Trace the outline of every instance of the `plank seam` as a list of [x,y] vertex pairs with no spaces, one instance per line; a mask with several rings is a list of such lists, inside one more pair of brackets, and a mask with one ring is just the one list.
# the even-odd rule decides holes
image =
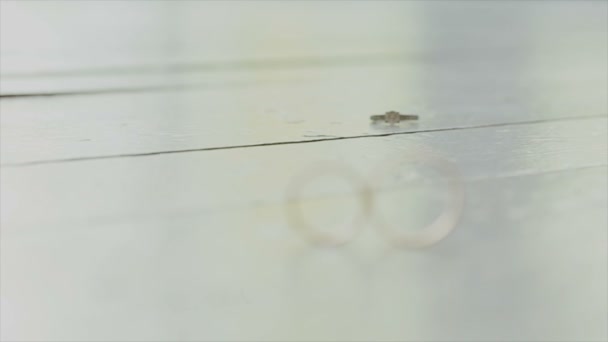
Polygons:
[[224,146],[197,148],[148,152],[105,155],[41,160],[24,162],[0,164],[1,167],[22,167],[49,164],[76,162],[110,159],[142,157],[171,154],[238,149],[274,146],[300,144],[342,140],[348,140],[366,138],[373,138],[400,135],[407,135],[419,133],[425,133],[442,132],[496,127],[517,126],[539,124],[553,122],[576,121],[607,118],[607,116],[602,115],[600,116],[591,116],[571,118],[564,118],[545,120],[535,120],[516,122],[503,123],[443,128],[429,129],[414,131],[385,133],[364,135],[328,137],[324,138],[306,140],[290,141],[284,141],[264,143]]

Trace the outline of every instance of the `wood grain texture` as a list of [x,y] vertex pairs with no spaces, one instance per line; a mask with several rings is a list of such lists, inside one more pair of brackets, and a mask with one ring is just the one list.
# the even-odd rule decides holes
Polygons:
[[[310,247],[286,223],[283,203],[213,212],[92,225],[94,220],[73,225],[46,226],[34,234],[2,234],[2,340],[123,341],[157,340],[284,341],[447,341],[602,341],[606,339],[607,234],[605,209],[608,204],[606,166],[593,169],[480,180],[467,183],[467,202],[461,222],[448,238],[431,249],[414,251],[390,249],[372,224],[353,244],[333,250]],[[97,198],[72,195],[92,207],[102,202],[104,184],[100,184]],[[172,196],[157,187],[150,196]],[[412,207],[402,206],[402,210],[413,216]],[[140,198],[137,205],[150,205]],[[53,175],[52,167],[43,167]]]

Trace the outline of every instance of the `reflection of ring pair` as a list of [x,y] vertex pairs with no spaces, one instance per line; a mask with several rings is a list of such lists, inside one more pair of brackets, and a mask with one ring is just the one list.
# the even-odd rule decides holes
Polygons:
[[[320,164],[295,178],[288,188],[288,216],[291,225],[299,230],[310,241],[324,245],[340,245],[351,241],[359,234],[371,213],[373,205],[373,192],[366,182],[350,168],[343,164],[336,162]],[[460,216],[464,205],[464,191],[462,182],[458,171],[454,164],[432,152],[433,151],[427,148],[414,152],[408,152],[402,159],[392,160],[380,166],[373,175],[372,180],[386,175],[389,168],[405,161],[430,166],[448,181],[449,202],[442,212],[434,221],[419,232],[400,232],[395,229],[391,229],[387,224],[380,224],[381,230],[393,244],[406,247],[422,247],[429,246],[438,242],[444,238],[452,231]],[[300,191],[306,183],[321,175],[336,175],[344,178],[350,182],[357,191],[360,203],[360,209],[355,216],[352,223],[352,232],[346,236],[320,232],[313,227],[305,218],[301,211],[300,205]]]

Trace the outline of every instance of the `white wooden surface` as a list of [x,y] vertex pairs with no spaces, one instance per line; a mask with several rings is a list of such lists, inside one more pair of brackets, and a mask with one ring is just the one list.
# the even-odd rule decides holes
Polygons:
[[[32,166],[4,168],[2,172],[3,192],[3,233],[23,223],[31,223],[38,227],[50,222],[78,219],[82,222],[95,223],[96,219],[127,219],[131,216],[150,216],[248,206],[258,203],[279,203],[284,200],[286,188],[302,171],[328,160],[340,160],[367,177],[378,164],[425,146],[431,146],[457,165],[464,180],[549,172],[606,165],[608,156],[606,127],[608,119],[601,118],[567,122],[521,125],[382,137],[211,151],[83,161]],[[32,207],[37,209],[34,216],[31,212]]]
[[[607,2],[499,1],[308,2],[28,1],[1,0],[0,20],[0,340],[8,341],[608,341],[608,117],[608,6]],[[299,236],[287,216],[286,189],[303,171],[327,161],[339,161],[358,173],[373,190],[374,208],[361,236],[342,248],[318,248]],[[461,220],[446,239],[428,249],[395,249],[381,232],[379,220],[410,230],[419,229],[440,210],[446,199],[445,183],[428,169],[406,163],[378,174],[377,167],[429,147],[457,167],[467,195]],[[353,190],[337,180],[318,178],[301,203],[310,219],[330,231],[358,210]],[[420,114],[421,121],[396,126],[370,125],[368,116],[393,109]]]
[[[97,95],[7,99],[1,103],[4,115],[0,116],[3,140],[1,164],[15,164],[84,158],[106,157],[180,150],[203,149],[395,133],[439,130],[578,118],[602,117],[608,112],[605,94],[608,87],[605,74],[595,71],[583,80],[572,78],[568,74],[554,75],[550,69],[542,75],[548,83],[534,82],[532,73],[515,73],[510,69],[493,71],[463,68],[459,63],[446,62],[445,69],[453,68],[459,72],[432,73],[421,78],[407,76],[425,71],[418,67],[343,67],[331,70],[323,69],[293,71],[265,72],[234,76],[244,82],[259,75],[260,78],[277,77],[276,81],[197,89]],[[421,115],[419,122],[392,127],[380,125],[370,126],[369,115],[395,109]],[[436,87],[427,83],[431,79],[440,84]],[[606,69],[604,62],[595,66]],[[573,90],[583,88],[584,92]]]
[[3,335],[6,340],[173,340],[357,341],[366,340],[417,341],[603,341],[606,336],[606,223],[606,167],[477,181],[467,185],[467,204],[462,221],[446,240],[432,248],[418,251],[391,249],[371,226],[350,246],[337,249],[320,249],[304,243],[286,224],[283,204],[238,208],[211,213],[199,212],[174,217],[131,220],[101,224],[46,225],[22,235],[3,232],[2,247]]

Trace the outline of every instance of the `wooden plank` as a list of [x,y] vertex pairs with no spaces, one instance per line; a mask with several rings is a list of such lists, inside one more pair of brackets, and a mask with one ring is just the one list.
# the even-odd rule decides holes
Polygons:
[[[103,6],[95,2],[2,2],[2,73],[0,90],[4,95],[66,92],[111,91],[140,91],[93,96],[11,99],[0,100],[0,153],[2,165],[196,149],[203,149],[391,133],[421,131],[606,115],[608,94],[605,3],[556,3],[402,2],[289,3],[265,2],[260,4],[199,2],[167,3],[148,2],[142,3],[117,2]],[[368,115],[393,109],[421,114],[421,121],[416,125],[368,127]],[[165,43],[148,37],[175,26],[174,47],[167,52]],[[295,45],[272,44],[291,30],[299,32],[303,38]],[[260,14],[276,13],[277,23],[259,23]],[[99,37],[94,48],[82,49],[82,38]],[[225,36],[186,34],[201,31],[224,32]],[[116,16],[111,27],[101,14],[106,11]],[[40,62],[24,60],[23,55],[40,55]],[[91,24],[80,30],[72,29],[80,20]],[[204,20],[228,13],[235,14],[220,20]],[[23,39],[23,34],[34,34],[39,40]],[[342,23],[337,29],[334,20],[338,13]],[[252,27],[244,33],[242,24]],[[140,51],[132,46],[147,46]],[[28,31],[19,29],[28,23]]]
[[133,217],[150,217],[262,204],[284,202],[286,188],[295,177],[306,169],[326,160],[343,161],[366,178],[376,165],[388,159],[398,159],[413,151],[426,151],[419,146],[429,146],[455,164],[460,171],[464,180],[501,177],[519,174],[538,173],[606,165],[608,145],[607,118],[565,122],[542,123],[418,134],[270,146],[252,148],[159,155],[145,157],[87,161],[1,169],[2,230],[19,230],[22,225],[39,226],[51,222],[78,221],[89,225],[97,221],[129,219]]
[[[606,339],[607,292],[607,167],[474,181],[467,184],[467,203],[461,223],[447,239],[430,249],[401,251],[389,247],[372,224],[353,244],[338,249],[318,249],[307,244],[296,235],[285,220],[283,203],[174,217],[98,224],[45,226],[28,234],[2,234],[2,340],[120,341],[135,340],[173,341],[177,340],[218,341],[348,341],[353,340],[382,341],[602,341]],[[149,197],[176,197],[157,187],[161,178],[171,183],[175,191],[185,191],[176,184],[177,177],[149,177],[149,195],[137,199],[139,206],[148,205]],[[65,181],[56,177],[55,168],[98,183],[99,177],[72,168],[85,163],[38,168],[49,173],[47,181]],[[102,204],[109,184],[99,184],[96,193],[71,195],[91,208]],[[113,162],[104,161],[102,169],[92,162],[86,171],[104,173],[114,182],[119,181]],[[37,194],[52,191],[57,201],[65,201],[66,194],[76,188],[78,181],[63,185],[65,193],[39,188]],[[173,156],[166,167],[183,170]],[[133,186],[113,195],[113,201],[133,190]],[[197,171],[203,179],[207,169],[201,166]],[[402,206],[402,210],[415,216],[410,207]],[[29,200],[30,209],[42,204]],[[18,170],[32,175],[34,168]],[[246,197],[249,189],[240,189],[239,193]],[[147,168],[148,174],[163,171]],[[138,159],[137,163],[160,159]],[[145,177],[138,173],[131,181]],[[548,156],[543,152],[530,156]],[[271,167],[266,172],[277,174]]]
[[[519,73],[508,67],[496,71],[461,69],[453,63],[447,63],[437,72],[418,66],[350,67],[293,71],[253,72],[218,75],[211,80],[209,88],[184,90],[64,97],[6,99],[0,100],[1,158],[2,164],[41,162],[78,158],[91,158],[181,150],[214,148],[407,132],[425,131],[599,116],[606,116],[608,112],[606,97],[608,86],[605,75],[593,70],[593,77],[587,78],[587,73],[569,72],[549,76],[553,68],[543,70],[541,79],[535,80],[535,68]],[[370,125],[369,115],[394,110],[419,114],[420,120],[414,123],[403,123],[398,126]]]
[[[542,75],[545,83],[577,75],[589,81],[605,80],[606,41],[606,2],[513,2],[503,1],[486,4],[475,1],[331,2],[286,3],[276,2],[128,2],[14,1],[1,2],[2,80],[1,95],[94,91],[199,84],[213,73],[234,70],[265,70],[343,65],[388,64],[415,65],[422,73],[439,74],[454,72],[464,74],[513,72],[513,82],[523,87],[538,80],[534,75]],[[466,78],[460,77],[448,85],[440,78],[435,86],[460,87]],[[562,85],[574,90],[580,87],[575,77]],[[172,75],[193,72],[198,74],[190,78]]]

